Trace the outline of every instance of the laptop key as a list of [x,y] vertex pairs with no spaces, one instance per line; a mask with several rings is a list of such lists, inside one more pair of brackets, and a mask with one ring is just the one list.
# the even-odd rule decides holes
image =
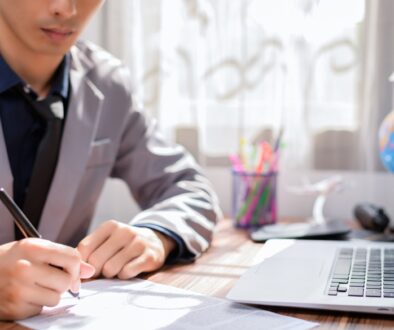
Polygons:
[[372,281],[381,282],[382,280],[382,278],[380,277],[368,277],[368,281]]
[[363,283],[366,281],[363,279],[359,279],[355,278],[354,280],[352,277],[351,282],[356,283]]
[[350,287],[364,287],[364,283],[354,283],[350,282]]
[[361,287],[350,287],[348,291],[348,295],[351,296],[355,296],[362,297],[364,293],[364,289]]
[[354,271],[352,272],[352,276],[365,276],[366,272],[362,272]]
[[366,297],[381,297],[381,290],[373,289],[367,289],[366,292]]
[[331,279],[336,280],[346,279],[346,281],[349,277],[345,275],[336,275]]
[[394,298],[394,293],[388,292],[384,292],[384,297],[387,298]]

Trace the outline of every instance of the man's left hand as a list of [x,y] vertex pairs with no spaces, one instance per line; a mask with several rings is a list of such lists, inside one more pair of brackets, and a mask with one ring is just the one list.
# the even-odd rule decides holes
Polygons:
[[168,255],[175,246],[175,242],[170,238],[154,230],[147,228],[134,227],[128,224],[121,223],[114,220],[111,220],[104,223],[96,230],[81,241],[77,248],[81,255],[83,260],[94,266],[96,270],[94,277],[102,276],[109,278],[129,279],[134,277],[143,272],[155,271],[163,265]]

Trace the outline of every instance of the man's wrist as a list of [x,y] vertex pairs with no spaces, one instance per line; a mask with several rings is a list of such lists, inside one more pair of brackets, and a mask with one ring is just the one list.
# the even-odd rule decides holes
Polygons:
[[133,226],[152,229],[154,233],[161,233],[165,237],[170,239],[176,244],[173,248],[167,249],[171,251],[166,255],[166,264],[172,264],[180,260],[184,260],[182,261],[188,260],[188,261],[193,259],[193,257],[187,249],[185,243],[181,237],[175,232],[171,230],[166,227],[161,226],[157,224],[149,223],[142,223],[138,224],[133,224]]
[[170,253],[174,250],[176,246],[176,242],[173,239],[166,235],[156,230],[152,229],[152,230],[155,234],[160,240],[162,242],[165,254],[165,259],[167,258]]

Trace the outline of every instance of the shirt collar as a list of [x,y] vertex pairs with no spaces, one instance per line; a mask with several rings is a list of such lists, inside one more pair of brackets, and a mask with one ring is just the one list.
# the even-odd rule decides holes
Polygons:
[[67,53],[56,71],[54,76],[52,82],[50,93],[51,94],[57,94],[61,95],[64,99],[68,99],[69,87],[69,76],[71,65],[71,57],[70,53]]
[[22,82],[22,81],[19,77],[10,67],[1,55],[0,56],[0,93],[2,93],[7,90]]
[[[52,83],[51,89],[49,94],[57,94],[61,95],[64,99],[68,99],[69,87],[69,74],[71,66],[71,56],[68,52],[64,57],[62,61],[57,69],[53,78]],[[22,80],[12,69],[4,59],[0,54],[0,94],[20,83],[25,84]]]

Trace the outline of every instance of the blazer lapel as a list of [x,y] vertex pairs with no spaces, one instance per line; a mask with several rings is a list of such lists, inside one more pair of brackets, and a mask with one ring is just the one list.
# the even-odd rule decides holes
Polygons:
[[[0,187],[4,188],[11,197],[13,194],[13,178],[9,162],[8,157],[2,126],[0,120]],[[13,221],[12,217],[8,211],[2,203],[0,203],[0,245],[14,240],[14,228]]]
[[90,146],[93,141],[104,96],[86,76],[86,69],[74,54],[73,67],[70,73],[71,89],[71,96],[59,156],[58,164],[42,215],[39,227],[39,231],[45,239],[56,240],[73,205],[80,181],[84,173],[88,158]]

